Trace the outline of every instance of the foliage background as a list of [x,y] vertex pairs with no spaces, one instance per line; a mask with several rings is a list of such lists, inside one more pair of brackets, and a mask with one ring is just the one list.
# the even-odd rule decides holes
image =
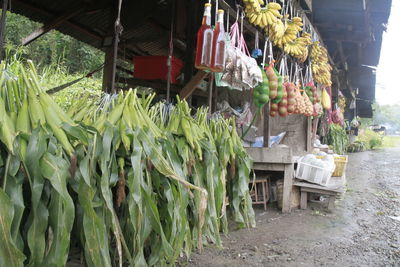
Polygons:
[[[104,62],[104,53],[101,51],[71,37],[53,30],[40,37],[36,40],[23,48],[22,50],[24,58],[28,58],[33,60],[36,66],[43,68],[47,66],[54,66],[61,65],[67,73],[71,74],[80,73],[86,73],[98,68]],[[7,15],[5,41],[7,49],[15,52],[21,44],[21,40],[36,29],[42,26],[41,24],[33,21],[23,16],[8,12]],[[101,77],[101,73],[97,73],[96,77]]]

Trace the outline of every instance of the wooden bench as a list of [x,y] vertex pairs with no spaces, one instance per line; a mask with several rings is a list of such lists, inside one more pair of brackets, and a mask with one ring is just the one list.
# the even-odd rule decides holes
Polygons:
[[300,209],[307,209],[308,193],[314,193],[322,195],[328,196],[328,210],[333,210],[336,197],[344,193],[345,183],[345,174],[341,177],[331,177],[328,186],[323,186],[316,184],[311,183],[304,181],[298,180],[294,181],[296,182],[292,185],[300,187],[301,194],[300,205]]

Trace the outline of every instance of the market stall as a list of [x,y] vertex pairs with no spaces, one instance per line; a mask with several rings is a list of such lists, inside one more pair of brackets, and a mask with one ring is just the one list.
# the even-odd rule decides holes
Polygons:
[[[22,40],[25,45],[52,29],[57,29],[104,51],[103,80],[104,95],[99,99],[85,98],[78,101],[65,113],[41,87],[40,80],[33,64],[2,63],[0,85],[0,171],[3,178],[0,193],[9,228],[3,230],[9,245],[7,257],[14,257],[16,267],[28,262],[33,265],[71,260],[70,246],[75,248],[89,266],[132,265],[165,265],[173,263],[180,256],[211,243],[222,246],[220,232],[228,232],[228,216],[232,217],[238,227],[255,227],[255,215],[252,207],[251,176],[262,180],[263,204],[267,208],[267,194],[273,195],[283,212],[291,212],[293,200],[298,196],[304,209],[309,192],[333,195],[342,191],[327,182],[334,172],[334,156],[317,154],[326,148],[342,155],[346,147],[344,112],[348,109],[357,110],[355,103],[362,101],[349,81],[346,56],[352,53],[344,41],[337,45],[336,57],[312,15],[319,4],[312,1],[268,1],[258,0],[230,1],[226,0],[200,1],[195,0],[157,1],[41,1],[13,0],[12,10],[45,24]],[[321,169],[325,179],[318,179],[315,169]],[[383,14],[376,22],[378,26],[387,19]],[[271,180],[279,193],[272,194]],[[302,166],[308,166],[309,172],[300,172]],[[348,102],[341,100],[346,94]],[[340,66],[334,61],[340,58]]]

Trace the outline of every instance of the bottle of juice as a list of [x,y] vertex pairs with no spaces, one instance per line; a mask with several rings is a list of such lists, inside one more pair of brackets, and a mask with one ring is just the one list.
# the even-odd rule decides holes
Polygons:
[[225,45],[226,43],[224,25],[224,11],[222,10],[218,10],[218,17],[215,29],[214,28],[213,37],[212,57],[212,61],[211,70],[214,72],[223,72],[225,64]]
[[205,7],[204,14],[201,27],[198,31],[197,36],[196,56],[195,61],[195,67],[202,70],[211,69],[212,50],[213,36],[213,31],[211,27],[211,4],[207,3],[206,2]]

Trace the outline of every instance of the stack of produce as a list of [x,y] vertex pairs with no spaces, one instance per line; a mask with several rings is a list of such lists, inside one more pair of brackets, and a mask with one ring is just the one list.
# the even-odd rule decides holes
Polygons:
[[296,108],[296,85],[293,83],[285,83],[286,90],[288,98],[288,103],[287,110],[289,114],[291,114],[295,112]]
[[305,112],[303,114],[306,116],[312,116],[314,112],[313,104],[312,103],[306,93],[303,93],[303,96],[302,96],[304,100],[305,108]]
[[302,96],[298,87],[297,85],[295,88],[294,86],[294,90],[295,108],[294,113],[297,114],[305,114],[306,110],[306,104],[305,104],[303,96]]
[[278,106],[278,111],[280,116],[282,117],[286,117],[288,114],[288,95],[287,91],[286,86],[283,86],[283,95],[282,99],[279,103]]
[[317,87],[311,82],[309,83],[307,83],[305,87],[305,91],[307,95],[312,103],[312,104],[316,104],[316,103],[320,102],[320,99]]
[[[255,222],[248,185],[251,168],[251,162],[236,132],[234,120],[221,119],[207,120],[207,109],[200,109],[193,118],[186,102],[180,101],[168,115],[164,104],[151,105],[154,95],[139,97],[135,90],[113,96],[105,96],[100,103],[92,103],[86,99],[76,102],[66,114],[41,88],[38,76],[32,63],[28,68],[16,61],[7,66],[3,61],[0,71],[0,210],[2,225],[0,232],[3,241],[0,247],[1,266],[64,266],[72,258],[77,258],[88,266],[149,266],[173,264],[181,253],[188,255],[196,247],[201,249],[203,244],[211,242],[221,246],[220,231],[227,232],[227,212],[231,213],[239,227],[253,227]],[[230,205],[227,211],[227,199]]]
[[269,102],[270,90],[269,85],[269,81],[267,76],[264,70],[262,68],[261,70],[263,78],[263,82],[260,83],[254,88],[253,93],[254,103],[257,108],[262,108],[265,104]]
[[282,97],[282,91],[278,90],[282,88],[279,87],[280,84],[279,81],[279,76],[274,68],[274,67],[273,63],[270,63],[265,69],[265,73],[268,79],[269,87],[270,91],[269,92],[269,98],[275,103],[279,103],[279,102]]

